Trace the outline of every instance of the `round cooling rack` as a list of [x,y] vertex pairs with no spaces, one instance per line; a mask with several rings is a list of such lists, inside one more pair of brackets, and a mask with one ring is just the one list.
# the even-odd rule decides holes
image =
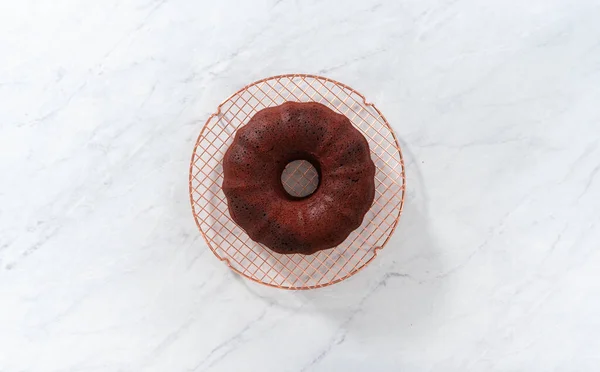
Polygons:
[[[391,127],[379,110],[362,95],[350,87],[328,78],[303,74],[290,74],[270,77],[255,82],[238,91],[218,106],[217,111],[209,117],[196,142],[190,163],[189,184],[190,199],[195,220],[206,242],[215,255],[238,273],[256,282],[275,287],[289,289],[309,289],[327,286],[341,281],[355,274],[374,259],[378,250],[385,246],[397,226],[403,207],[406,181],[403,158],[399,144]],[[339,246],[310,255],[293,254],[287,255],[279,254],[252,240],[230,217],[225,196],[221,188],[223,180],[222,159],[238,128],[244,125],[256,112],[267,107],[277,106],[287,101],[308,102],[318,102],[348,117],[352,123],[368,140],[372,158],[376,166],[375,182],[376,188],[375,199],[362,224]],[[306,190],[314,189],[318,177],[307,162],[294,162],[287,167],[282,177],[285,189],[291,194],[306,195]]]

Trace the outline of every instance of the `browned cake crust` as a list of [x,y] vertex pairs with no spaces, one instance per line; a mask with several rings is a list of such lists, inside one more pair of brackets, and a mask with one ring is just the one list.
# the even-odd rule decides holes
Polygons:
[[[347,117],[336,113],[324,105],[312,102],[306,103],[287,102],[279,106],[264,109],[255,114],[246,125],[239,129],[223,160],[224,178],[222,187],[227,199],[230,213],[234,221],[247,232],[251,239],[262,244],[279,253],[289,254],[293,253],[310,254],[337,246],[345,240],[351,232],[360,226],[374,199],[375,187],[374,181],[375,167],[370,155],[368,143],[362,134],[352,125]],[[308,160],[318,171],[320,182],[314,193],[304,198],[293,197],[284,190],[281,180],[281,175],[286,165],[293,160]]]

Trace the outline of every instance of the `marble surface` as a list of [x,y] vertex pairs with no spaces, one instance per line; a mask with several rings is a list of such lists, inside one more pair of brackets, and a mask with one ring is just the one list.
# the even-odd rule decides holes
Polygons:
[[[0,1],[0,372],[150,371],[594,371],[600,364],[600,3],[596,0],[423,0],[334,2],[281,0],[246,2],[168,0],[44,1]],[[236,276],[207,249],[191,217],[187,186],[188,167],[193,144],[206,118],[223,99],[247,83],[271,75],[291,72],[315,73],[337,79],[361,91],[382,110],[399,135],[407,161],[407,202],[398,231],[373,264],[345,282],[321,290],[293,292],[262,287]]]

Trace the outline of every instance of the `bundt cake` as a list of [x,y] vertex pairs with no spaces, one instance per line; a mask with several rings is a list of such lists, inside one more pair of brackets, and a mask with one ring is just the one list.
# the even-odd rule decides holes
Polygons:
[[[238,129],[232,143],[226,152],[223,161],[224,179],[222,187],[227,199],[229,211],[234,221],[245,230],[251,239],[264,245],[276,252],[286,254],[312,254],[318,251],[335,247],[343,242],[351,232],[360,226],[366,213],[373,203],[375,191],[374,177],[375,167],[370,155],[368,142],[345,115],[336,113],[324,105],[313,102],[303,103],[287,102],[279,106],[266,108],[256,113],[247,124]],[[282,184],[281,176],[287,164],[296,160],[306,160],[316,168],[319,176],[319,183],[314,193],[302,198],[292,196],[286,192]]]

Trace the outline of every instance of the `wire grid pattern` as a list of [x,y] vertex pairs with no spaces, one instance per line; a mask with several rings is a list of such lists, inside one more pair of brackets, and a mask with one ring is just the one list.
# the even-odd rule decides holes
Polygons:
[[281,180],[285,190],[289,194],[295,197],[305,197],[311,195],[317,189],[319,182],[319,178],[317,170],[310,162],[303,160],[297,160],[289,163],[285,168],[281,176]]
[[[401,150],[393,130],[378,109],[352,88],[330,79],[312,75],[292,74],[276,76],[260,80],[245,87],[220,104],[217,111],[209,117],[196,142],[190,165],[189,186],[192,209],[197,225],[213,253],[238,273],[254,281],[274,287],[289,289],[310,289],[330,285],[346,279],[360,270],[376,256],[377,250],[383,248],[396,228],[403,208],[405,189],[405,171]],[[363,223],[339,246],[307,256],[299,254],[284,255],[276,253],[251,239],[230,217],[225,196],[221,188],[223,180],[222,160],[238,128],[246,123],[256,112],[267,107],[279,105],[287,101],[306,102],[318,102],[348,117],[352,123],[368,140],[372,158],[376,166],[375,182],[376,188],[374,203],[365,216]],[[307,168],[294,170],[301,173]],[[285,184],[291,189],[295,185]]]

